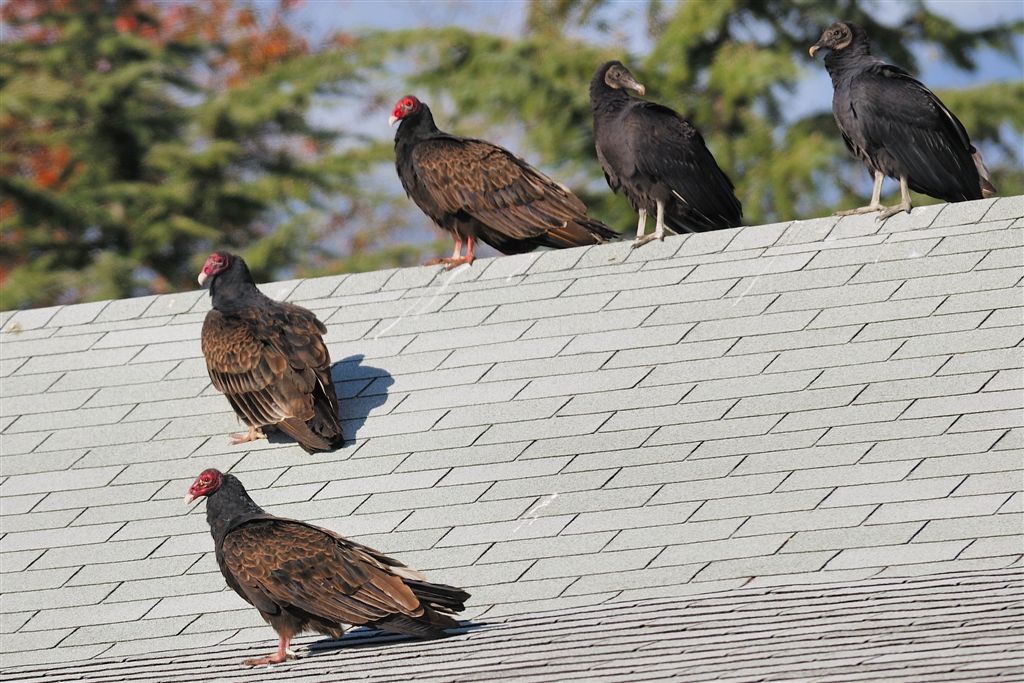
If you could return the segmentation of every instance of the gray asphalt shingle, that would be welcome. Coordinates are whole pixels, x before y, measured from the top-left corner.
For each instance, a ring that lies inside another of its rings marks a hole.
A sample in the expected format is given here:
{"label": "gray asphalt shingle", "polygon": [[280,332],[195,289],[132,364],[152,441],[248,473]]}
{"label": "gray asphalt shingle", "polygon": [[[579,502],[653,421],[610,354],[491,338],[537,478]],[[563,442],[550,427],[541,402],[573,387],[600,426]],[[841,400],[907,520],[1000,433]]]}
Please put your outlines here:
{"label": "gray asphalt shingle", "polygon": [[[624,244],[484,260],[452,272],[414,268],[267,284],[262,289],[318,311],[326,321],[349,445],[333,454],[309,456],[290,443],[228,444],[227,433],[240,428],[227,403],[210,387],[196,337],[209,300],[202,291],[18,312],[4,317],[2,343],[0,600],[2,673],[22,677],[150,676],[169,681],[195,675],[204,657],[223,680],[260,680],[277,674],[328,681],[370,669],[390,680],[469,680],[472,662],[486,680],[646,680],[681,672],[742,680],[802,673],[812,662],[820,680],[982,674],[1008,667],[1011,649],[981,626],[1020,624],[995,608],[1021,570],[999,570],[1022,561],[1022,451],[1021,198],[919,208],[878,225],[871,216],[820,219],[676,237],[634,251]],[[350,636],[375,646],[334,650],[282,667],[250,673],[235,666],[244,653],[270,647],[272,635],[217,574],[202,509],[187,510],[178,501],[190,478],[207,466],[230,467],[271,511],[325,525],[427,569],[431,578],[474,587],[468,613],[489,626],[441,644],[390,643],[388,637]],[[819,611],[822,620],[861,635],[874,656],[805,642],[802,659],[770,645],[819,628],[791,615]],[[879,631],[838,598],[875,596],[873,615],[921,634],[879,646]],[[591,625],[596,614],[636,631],[621,643]],[[910,609],[906,590],[956,599]],[[929,654],[915,661],[898,659],[900,647]],[[446,679],[439,658],[459,662]],[[932,575],[963,571],[955,581]]]}

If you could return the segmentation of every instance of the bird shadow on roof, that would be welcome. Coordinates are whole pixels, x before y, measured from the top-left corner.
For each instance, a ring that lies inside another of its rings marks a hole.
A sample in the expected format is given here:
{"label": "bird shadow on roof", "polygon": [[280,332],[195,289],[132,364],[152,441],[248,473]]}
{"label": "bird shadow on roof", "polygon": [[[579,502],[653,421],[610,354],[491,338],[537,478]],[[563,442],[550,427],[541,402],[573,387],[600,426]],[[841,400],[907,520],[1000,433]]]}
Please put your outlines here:
{"label": "bird shadow on roof", "polygon": [[423,639],[412,636],[391,633],[368,627],[357,627],[346,632],[342,638],[326,638],[308,644],[308,655],[314,655],[339,650],[346,650],[354,648],[368,648],[386,646],[404,646],[429,643],[458,637],[493,625],[486,622],[467,621],[460,621],[458,627],[446,630],[446,637],[437,639]]}
{"label": "bird shadow on roof", "polygon": [[387,400],[389,387],[395,383],[392,375],[386,370],[365,364],[363,354],[356,354],[338,361],[331,366],[331,373],[339,398],[339,416],[342,422],[346,443],[350,443],[358,437],[358,433],[374,409],[383,405]]}

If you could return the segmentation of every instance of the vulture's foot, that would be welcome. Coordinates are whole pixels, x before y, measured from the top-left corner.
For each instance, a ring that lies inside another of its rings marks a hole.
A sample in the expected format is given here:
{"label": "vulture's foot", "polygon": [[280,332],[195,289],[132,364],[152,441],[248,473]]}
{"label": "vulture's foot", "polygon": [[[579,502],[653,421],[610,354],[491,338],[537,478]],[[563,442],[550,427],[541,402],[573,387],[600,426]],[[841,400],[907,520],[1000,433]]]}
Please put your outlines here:
{"label": "vulture's foot", "polygon": [[230,437],[232,445],[236,445],[266,438],[265,434],[259,429],[255,427],[250,427],[248,432],[244,434],[240,433],[231,434]]}
{"label": "vulture's foot", "polygon": [[876,218],[876,221],[883,221],[888,218],[902,212],[910,213],[912,206],[900,204],[892,207],[882,207],[883,209]]}
{"label": "vulture's foot", "polygon": [[243,665],[252,667],[282,663],[290,659],[297,659],[298,657],[294,654],[289,652],[282,656],[280,653],[275,652],[275,653],[265,657],[243,660]]}
{"label": "vulture's foot", "polygon": [[279,636],[279,646],[276,652],[266,657],[253,659],[244,660],[243,664],[251,667],[265,665],[282,663],[290,659],[298,659],[298,657],[289,647],[290,641],[290,637]]}
{"label": "vulture's foot", "polygon": [[451,270],[460,265],[464,264],[471,264],[475,259],[468,257],[448,257],[432,259],[424,263],[425,266],[439,265],[443,264],[445,266],[444,270]]}
{"label": "vulture's foot", "polygon": [[641,237],[637,237],[632,244],[631,249],[635,249],[657,239],[658,240],[663,240],[665,236],[654,233]]}
{"label": "vulture's foot", "polygon": [[881,211],[887,207],[880,205],[875,205],[873,204],[849,210],[838,211],[833,214],[835,216],[844,216],[861,215],[863,214]]}

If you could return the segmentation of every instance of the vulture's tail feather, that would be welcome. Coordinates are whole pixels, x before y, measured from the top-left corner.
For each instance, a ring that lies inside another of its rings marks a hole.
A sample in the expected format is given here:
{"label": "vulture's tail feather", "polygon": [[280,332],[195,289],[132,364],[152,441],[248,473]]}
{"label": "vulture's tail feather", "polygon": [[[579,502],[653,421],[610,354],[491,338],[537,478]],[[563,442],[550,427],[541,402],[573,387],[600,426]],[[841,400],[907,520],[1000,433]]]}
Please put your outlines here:
{"label": "vulture's tail feather", "polygon": [[323,452],[333,450],[332,445],[328,440],[315,433],[310,428],[303,420],[296,418],[290,418],[276,424],[276,427],[295,440],[306,452],[310,453]]}
{"label": "vulture's tail feather", "polygon": [[471,595],[463,590],[449,585],[432,583],[424,581],[405,579],[404,582],[422,602],[436,607],[445,611],[458,612],[465,608],[465,603]]}
{"label": "vulture's tail feather", "polygon": [[373,623],[374,627],[393,632],[424,638],[439,638],[445,635],[444,630],[458,627],[458,622],[451,617],[437,612],[423,605],[424,613],[418,617],[411,617],[399,614],[390,615]]}
{"label": "vulture's tail feather", "polygon": [[982,197],[985,198],[990,198],[997,195],[997,191],[992,183],[988,169],[985,165],[980,151],[975,150],[972,155],[973,160],[979,175]]}

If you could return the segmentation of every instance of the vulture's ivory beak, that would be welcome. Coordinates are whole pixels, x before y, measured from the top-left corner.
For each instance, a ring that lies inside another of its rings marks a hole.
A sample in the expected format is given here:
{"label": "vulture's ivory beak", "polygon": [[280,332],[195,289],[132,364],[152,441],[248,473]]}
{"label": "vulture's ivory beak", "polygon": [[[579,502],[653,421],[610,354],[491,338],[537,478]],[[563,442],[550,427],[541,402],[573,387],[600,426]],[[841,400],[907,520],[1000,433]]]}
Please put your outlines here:
{"label": "vulture's ivory beak", "polygon": [[195,500],[195,496],[190,492],[189,491],[184,498],[184,503],[187,505],[194,501]]}
{"label": "vulture's ivory beak", "polygon": [[630,75],[629,75],[622,78],[621,82],[621,86],[636,93],[641,96],[645,95],[646,91],[646,87]]}
{"label": "vulture's ivory beak", "polygon": [[389,127],[393,126],[399,119],[395,115],[391,115],[389,118]]}
{"label": "vulture's ivory beak", "polygon": [[816,53],[821,47],[819,43],[816,43],[808,48],[808,53],[811,58],[815,57]]}
{"label": "vulture's ivory beak", "polygon": [[204,287],[207,280],[208,276],[205,271],[201,271],[197,279],[200,286]]}

